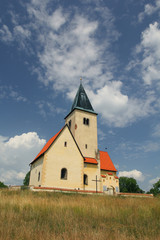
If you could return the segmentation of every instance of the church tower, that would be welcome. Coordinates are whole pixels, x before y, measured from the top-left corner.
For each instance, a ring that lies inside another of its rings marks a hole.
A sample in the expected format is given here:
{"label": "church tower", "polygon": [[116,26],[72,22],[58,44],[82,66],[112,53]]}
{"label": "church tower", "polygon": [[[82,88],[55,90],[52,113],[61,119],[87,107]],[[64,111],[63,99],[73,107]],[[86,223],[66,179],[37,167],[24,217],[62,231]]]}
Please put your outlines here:
{"label": "church tower", "polygon": [[97,158],[98,143],[97,142],[97,114],[94,110],[84,89],[82,83],[80,83],[80,85],[72,105],[70,113],[65,117],[65,122],[69,127],[81,151],[84,157]]}

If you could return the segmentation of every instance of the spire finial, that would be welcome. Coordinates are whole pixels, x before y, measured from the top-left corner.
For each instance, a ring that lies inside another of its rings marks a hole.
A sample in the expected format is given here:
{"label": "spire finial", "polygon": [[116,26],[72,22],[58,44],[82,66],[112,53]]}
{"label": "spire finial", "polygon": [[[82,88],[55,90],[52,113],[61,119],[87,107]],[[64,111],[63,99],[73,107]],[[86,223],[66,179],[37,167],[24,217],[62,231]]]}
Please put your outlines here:
{"label": "spire finial", "polygon": [[80,84],[82,84],[82,76],[80,79]]}

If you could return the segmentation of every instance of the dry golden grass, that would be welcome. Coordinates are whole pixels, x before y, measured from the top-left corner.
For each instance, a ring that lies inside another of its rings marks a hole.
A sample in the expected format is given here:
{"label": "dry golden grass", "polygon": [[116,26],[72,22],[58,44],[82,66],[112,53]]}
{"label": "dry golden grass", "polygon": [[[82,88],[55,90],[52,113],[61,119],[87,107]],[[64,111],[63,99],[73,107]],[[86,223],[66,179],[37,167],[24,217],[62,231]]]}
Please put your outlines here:
{"label": "dry golden grass", "polygon": [[108,240],[128,240],[141,239],[150,240],[160,240],[160,199],[156,198],[151,199],[143,198],[127,198],[73,194],[54,193],[42,192],[18,191],[0,190],[0,240],[29,240],[33,239],[44,240],[63,240],[83,240]]}

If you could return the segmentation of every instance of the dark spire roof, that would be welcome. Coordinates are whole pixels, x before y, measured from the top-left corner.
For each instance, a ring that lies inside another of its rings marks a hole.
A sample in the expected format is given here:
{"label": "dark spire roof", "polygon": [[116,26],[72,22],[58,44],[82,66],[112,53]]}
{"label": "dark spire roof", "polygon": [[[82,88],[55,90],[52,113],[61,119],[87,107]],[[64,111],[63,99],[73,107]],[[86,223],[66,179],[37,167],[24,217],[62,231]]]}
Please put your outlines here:
{"label": "dark spire roof", "polygon": [[74,100],[71,108],[71,111],[75,109],[79,109],[95,113],[93,108],[85,91],[82,85],[82,83],[80,83],[80,85]]}

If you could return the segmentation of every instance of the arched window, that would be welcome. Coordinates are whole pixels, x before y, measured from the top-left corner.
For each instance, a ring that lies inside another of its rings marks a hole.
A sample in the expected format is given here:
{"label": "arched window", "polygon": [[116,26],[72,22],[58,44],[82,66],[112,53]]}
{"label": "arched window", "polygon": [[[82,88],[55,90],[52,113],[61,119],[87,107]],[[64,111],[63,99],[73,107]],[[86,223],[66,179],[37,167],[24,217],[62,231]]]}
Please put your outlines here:
{"label": "arched window", "polygon": [[85,173],[84,176],[84,185],[88,185],[88,177]]}
{"label": "arched window", "polygon": [[62,168],[61,171],[61,179],[67,180],[67,169],[66,168]]}
{"label": "arched window", "polygon": [[38,181],[40,181],[40,171],[38,174]]}

